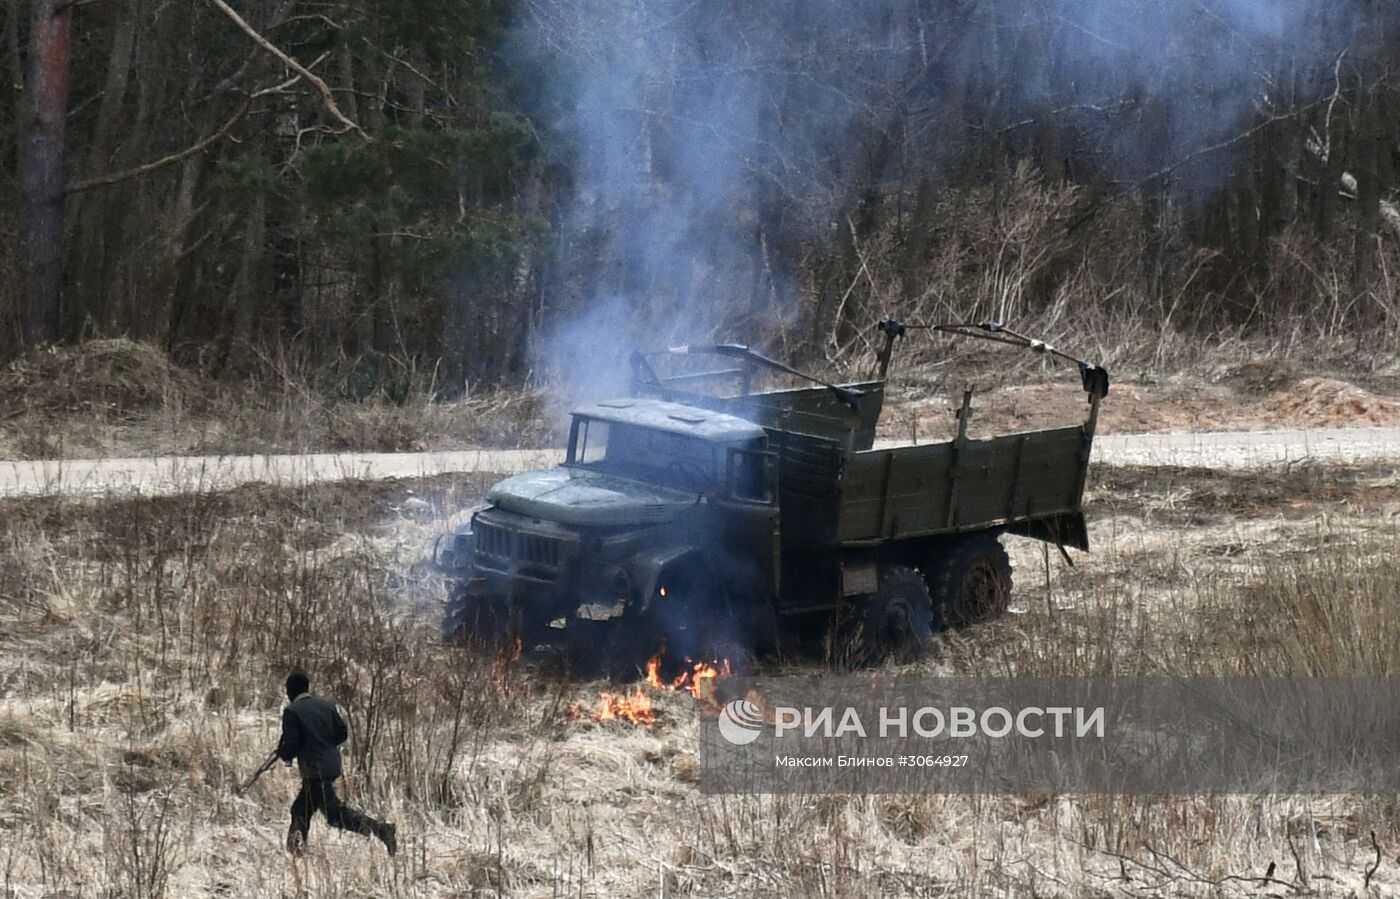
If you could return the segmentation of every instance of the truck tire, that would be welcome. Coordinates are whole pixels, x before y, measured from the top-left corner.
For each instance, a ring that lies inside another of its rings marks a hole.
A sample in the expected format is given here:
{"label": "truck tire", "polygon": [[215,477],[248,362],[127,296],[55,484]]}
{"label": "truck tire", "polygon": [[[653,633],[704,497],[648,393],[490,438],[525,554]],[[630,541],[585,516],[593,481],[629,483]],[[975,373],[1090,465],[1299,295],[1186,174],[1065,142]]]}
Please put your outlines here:
{"label": "truck tire", "polygon": [[517,631],[502,605],[489,599],[469,597],[464,589],[459,588],[453,590],[449,596],[444,615],[442,633],[446,641],[459,644],[471,642],[496,648],[504,647]]}
{"label": "truck tire", "polygon": [[943,628],[958,628],[999,616],[1006,611],[1012,587],[1012,573],[1008,554],[995,534],[977,534],[957,539],[940,547],[942,553],[930,563],[926,574],[936,616]]}
{"label": "truck tire", "polygon": [[707,654],[711,657],[705,661],[710,661],[719,666],[727,664],[729,676],[745,677],[752,676],[757,668],[757,654],[750,642],[742,638],[714,640],[707,648]]}
{"label": "truck tire", "polygon": [[847,633],[836,642],[837,662],[846,667],[857,668],[873,666],[888,661],[903,663],[915,660],[926,650],[932,631],[932,604],[927,584],[916,569],[904,566],[891,565],[880,567],[878,592],[859,598],[852,615],[843,628]]}
{"label": "truck tire", "polygon": [[[668,578],[672,594],[652,607],[650,627],[653,645],[661,649],[663,678],[674,678],[698,662],[721,664],[728,660],[732,674],[747,674],[752,672],[756,655],[755,624],[752,615],[737,607],[726,588],[704,566],[692,565]],[[776,630],[776,619],[773,615],[772,629]]]}
{"label": "truck tire", "polygon": [[467,631],[467,617],[466,600],[460,590],[453,589],[449,594],[445,607],[441,626],[441,630],[444,641],[451,643],[459,643],[465,639]]}
{"label": "truck tire", "polygon": [[631,622],[615,620],[607,622],[574,621],[567,628],[563,646],[567,674],[574,677],[588,677],[603,676],[610,680],[624,682],[635,679],[646,659],[642,636]]}

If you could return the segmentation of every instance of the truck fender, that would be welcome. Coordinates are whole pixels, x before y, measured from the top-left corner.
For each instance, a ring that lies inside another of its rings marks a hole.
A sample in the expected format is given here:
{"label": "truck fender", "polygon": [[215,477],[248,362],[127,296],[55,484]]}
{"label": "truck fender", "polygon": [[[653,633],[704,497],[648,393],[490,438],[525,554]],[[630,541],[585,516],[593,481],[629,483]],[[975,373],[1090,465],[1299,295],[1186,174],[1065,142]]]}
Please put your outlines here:
{"label": "truck fender", "polygon": [[476,514],[490,506],[482,502],[469,508],[456,519],[460,521],[450,532],[438,536],[433,543],[430,566],[435,571],[450,576],[462,576],[468,573],[472,566],[475,545],[473,530]]}
{"label": "truck fender", "polygon": [[693,545],[675,545],[641,552],[636,555],[630,567],[630,574],[637,593],[638,609],[645,613],[657,597],[658,591],[663,584],[662,579],[667,572],[681,565],[701,561],[701,550]]}

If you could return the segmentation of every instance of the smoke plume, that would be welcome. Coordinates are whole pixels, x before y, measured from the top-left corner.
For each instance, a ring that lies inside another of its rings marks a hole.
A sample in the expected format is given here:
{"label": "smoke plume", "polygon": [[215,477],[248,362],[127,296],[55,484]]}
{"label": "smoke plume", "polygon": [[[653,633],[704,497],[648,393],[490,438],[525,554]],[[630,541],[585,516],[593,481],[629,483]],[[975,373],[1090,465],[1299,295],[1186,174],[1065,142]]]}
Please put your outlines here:
{"label": "smoke plume", "polygon": [[537,81],[533,112],[558,172],[567,173],[565,201],[557,213],[558,253],[545,288],[545,312],[555,327],[544,351],[584,394],[617,390],[627,348],[700,338],[752,339],[801,327],[806,311],[801,278],[881,204],[898,203],[918,188],[985,176],[988,162],[1015,157],[1039,129],[1052,129],[1061,152],[1043,165],[1075,161],[1065,176],[1134,191],[1165,191],[1191,202],[1243,173],[1232,143],[1253,124],[1327,94],[1344,50],[1356,58],[1381,13],[1355,0],[767,0],[533,0],[527,4],[507,55],[528,62]]}

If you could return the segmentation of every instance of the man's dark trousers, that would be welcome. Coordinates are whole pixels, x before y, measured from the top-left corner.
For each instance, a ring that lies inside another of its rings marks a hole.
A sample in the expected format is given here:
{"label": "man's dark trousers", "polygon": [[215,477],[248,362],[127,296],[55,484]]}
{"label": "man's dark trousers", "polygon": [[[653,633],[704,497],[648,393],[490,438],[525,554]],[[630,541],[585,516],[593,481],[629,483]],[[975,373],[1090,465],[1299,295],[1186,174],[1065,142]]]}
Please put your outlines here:
{"label": "man's dark trousers", "polygon": [[322,812],[330,826],[351,832],[366,835],[378,835],[379,822],[342,803],[334,789],[334,779],[304,779],[300,790],[291,806],[291,824],[288,836],[289,845],[293,844],[294,838],[299,838],[300,844],[304,845],[308,836],[311,818],[317,810]]}

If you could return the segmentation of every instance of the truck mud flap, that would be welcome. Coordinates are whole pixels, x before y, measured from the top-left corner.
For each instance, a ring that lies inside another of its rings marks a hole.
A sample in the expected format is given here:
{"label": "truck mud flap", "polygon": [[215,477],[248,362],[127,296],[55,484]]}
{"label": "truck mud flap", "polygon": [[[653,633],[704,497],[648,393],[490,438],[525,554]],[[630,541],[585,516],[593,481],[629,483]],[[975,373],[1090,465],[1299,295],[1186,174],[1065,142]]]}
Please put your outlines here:
{"label": "truck mud flap", "polygon": [[1086,522],[1083,513],[1074,512],[1006,525],[1004,529],[1005,533],[1032,538],[1065,547],[1069,547],[1084,551],[1089,551],[1089,541]]}

